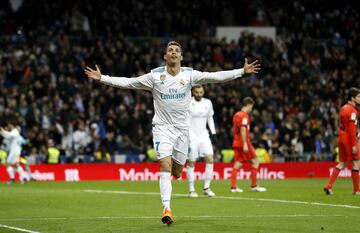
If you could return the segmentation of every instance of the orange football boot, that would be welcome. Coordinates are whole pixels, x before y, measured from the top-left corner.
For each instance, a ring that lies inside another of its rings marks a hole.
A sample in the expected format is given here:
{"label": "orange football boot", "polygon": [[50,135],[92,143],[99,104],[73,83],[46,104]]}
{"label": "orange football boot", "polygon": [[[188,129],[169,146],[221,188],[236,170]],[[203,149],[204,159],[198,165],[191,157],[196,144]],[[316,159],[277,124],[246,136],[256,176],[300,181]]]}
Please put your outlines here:
{"label": "orange football boot", "polygon": [[169,209],[164,209],[163,214],[161,220],[163,223],[169,225],[173,223],[172,215],[172,211]]}

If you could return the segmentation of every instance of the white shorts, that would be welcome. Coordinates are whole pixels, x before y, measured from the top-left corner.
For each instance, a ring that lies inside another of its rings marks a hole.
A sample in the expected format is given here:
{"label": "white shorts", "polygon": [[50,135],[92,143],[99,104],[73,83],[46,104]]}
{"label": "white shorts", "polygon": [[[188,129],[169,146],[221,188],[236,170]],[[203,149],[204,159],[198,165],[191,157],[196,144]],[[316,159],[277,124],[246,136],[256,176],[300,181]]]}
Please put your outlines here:
{"label": "white shorts", "polygon": [[7,164],[15,164],[19,162],[20,155],[21,151],[15,150],[11,151],[10,151],[7,158]]}
{"label": "white shorts", "polygon": [[203,157],[206,155],[212,155],[214,154],[212,144],[210,139],[208,135],[197,136],[191,133],[190,134],[190,147],[188,157],[189,161],[193,161],[195,162],[199,157]]}
{"label": "white shorts", "polygon": [[189,131],[186,129],[182,129],[176,128],[170,125],[154,125],[152,129],[153,136],[154,150],[158,160],[159,160],[168,156],[172,156],[173,160],[180,165],[184,165],[186,161],[189,148]]}

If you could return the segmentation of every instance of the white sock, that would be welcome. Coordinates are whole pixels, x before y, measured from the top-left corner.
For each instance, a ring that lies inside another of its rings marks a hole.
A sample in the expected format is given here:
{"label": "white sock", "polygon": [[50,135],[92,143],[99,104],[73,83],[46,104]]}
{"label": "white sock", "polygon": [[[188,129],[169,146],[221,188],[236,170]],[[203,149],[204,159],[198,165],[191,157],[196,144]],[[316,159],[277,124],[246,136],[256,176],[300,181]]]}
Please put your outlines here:
{"label": "white sock", "polygon": [[194,182],[195,180],[194,167],[187,167],[187,177],[189,185],[189,191],[191,192],[195,191]]}
{"label": "white sock", "polygon": [[209,164],[207,163],[206,165],[204,177],[204,189],[206,189],[210,187],[211,180],[213,179],[213,169],[214,165],[213,164]]}
{"label": "white sock", "polygon": [[25,173],[24,175],[24,170],[22,166],[19,165],[17,168],[17,172],[19,176],[19,180],[22,181],[23,181],[25,177],[24,178]]}
{"label": "white sock", "polygon": [[32,178],[32,176],[31,171],[29,165],[26,165],[25,168],[25,172],[26,170],[25,175],[25,176],[29,182]]}
{"label": "white sock", "polygon": [[15,172],[13,167],[12,166],[8,166],[7,169],[7,171],[9,175],[10,179],[14,179],[15,177]]}
{"label": "white sock", "polygon": [[170,204],[172,188],[171,180],[171,176],[170,172],[160,172],[160,182],[159,180],[160,189],[161,199],[164,209],[170,209]]}

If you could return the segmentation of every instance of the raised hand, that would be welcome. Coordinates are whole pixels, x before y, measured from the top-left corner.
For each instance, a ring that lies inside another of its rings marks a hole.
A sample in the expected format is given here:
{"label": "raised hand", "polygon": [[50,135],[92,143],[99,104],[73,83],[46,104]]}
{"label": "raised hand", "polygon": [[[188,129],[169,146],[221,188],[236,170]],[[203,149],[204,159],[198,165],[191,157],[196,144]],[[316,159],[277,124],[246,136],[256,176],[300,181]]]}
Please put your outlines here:
{"label": "raised hand", "polygon": [[94,80],[100,80],[101,76],[101,73],[99,68],[98,65],[95,65],[96,70],[94,70],[91,68],[87,66],[84,71],[87,77],[88,77]]}
{"label": "raised hand", "polygon": [[260,62],[259,64],[258,60],[253,61],[252,63],[248,64],[248,60],[249,59],[245,58],[245,61],[243,69],[244,69],[244,73],[247,74],[257,74],[260,69]]}

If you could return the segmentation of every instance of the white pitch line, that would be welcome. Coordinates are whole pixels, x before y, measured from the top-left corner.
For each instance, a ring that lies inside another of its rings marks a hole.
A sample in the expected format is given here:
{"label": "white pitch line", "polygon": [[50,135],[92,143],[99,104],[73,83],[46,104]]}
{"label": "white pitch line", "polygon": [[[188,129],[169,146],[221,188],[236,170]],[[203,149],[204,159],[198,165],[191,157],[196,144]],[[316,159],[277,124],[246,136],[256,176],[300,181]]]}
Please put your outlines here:
{"label": "white pitch line", "polygon": [[[153,195],[157,196],[161,194],[154,192],[139,192],[121,191],[103,190],[91,190],[87,189],[82,191],[85,191],[83,192],[98,193],[104,193],[117,194],[121,194],[138,195]],[[184,197],[188,197],[188,195],[186,194],[171,194],[174,196]]]}
{"label": "white pitch line", "polygon": [[[95,216],[93,217],[61,217],[39,218],[18,218],[0,219],[0,221],[49,221],[54,220],[52,221],[64,220],[68,221],[75,220],[90,220],[119,219],[159,219],[159,216],[112,216],[114,217],[108,216]],[[211,216],[207,215],[201,216],[174,216],[178,218],[201,219],[211,219],[234,218],[289,218],[312,217],[342,217],[345,215],[318,215],[298,214],[294,214],[290,215],[253,215],[231,216]],[[30,232],[35,232],[33,231],[27,231]]]}
{"label": "white pitch line", "polygon": [[0,224],[0,227],[5,228],[6,228],[19,231],[23,232],[34,233],[40,233],[40,232],[29,230],[21,228],[11,226]]}
{"label": "white pitch line", "polygon": [[[307,205],[322,206],[337,207],[355,209],[360,209],[360,206],[356,206],[340,204],[334,204],[315,202],[298,201],[284,200],[274,199],[256,198],[238,197],[220,196],[216,196],[210,198],[214,198],[219,199],[240,200],[258,201],[273,202],[280,203],[301,204]],[[87,189],[82,191],[92,193],[103,193],[120,194],[141,195],[160,195],[159,193],[151,192],[136,192],[122,191],[100,190],[93,190]],[[174,196],[186,197],[189,195],[185,194],[171,194]]]}

